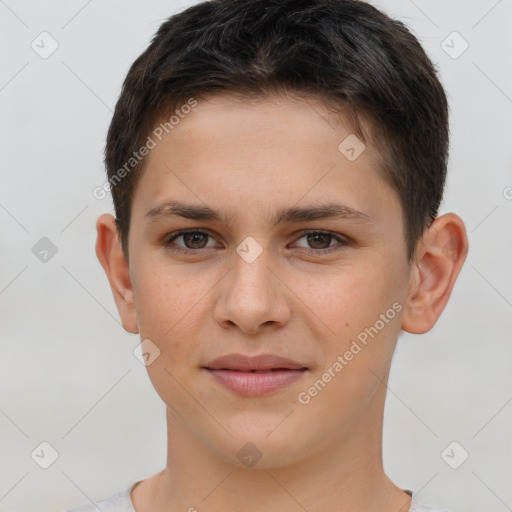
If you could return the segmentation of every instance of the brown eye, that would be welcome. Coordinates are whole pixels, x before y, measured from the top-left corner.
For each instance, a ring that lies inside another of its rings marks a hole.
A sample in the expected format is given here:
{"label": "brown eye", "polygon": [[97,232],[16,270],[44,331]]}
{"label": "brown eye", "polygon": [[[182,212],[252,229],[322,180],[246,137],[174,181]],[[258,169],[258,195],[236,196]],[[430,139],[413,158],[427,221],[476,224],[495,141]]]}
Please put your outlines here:
{"label": "brown eye", "polygon": [[183,239],[187,248],[196,249],[203,248],[206,244],[208,235],[201,233],[198,232],[194,233],[187,233],[183,235]]}
{"label": "brown eye", "polygon": [[329,247],[332,239],[332,235],[325,233],[311,233],[306,235],[308,243],[310,244],[311,248],[316,249],[325,249]]}
{"label": "brown eye", "polygon": [[[321,254],[341,249],[350,244],[349,240],[345,239],[344,237],[338,236],[328,232],[318,231],[310,231],[308,232],[304,232],[298,240],[306,240],[305,244],[301,244],[296,241],[297,246],[309,253],[321,255]],[[332,241],[339,243],[333,245]]]}
{"label": "brown eye", "polygon": [[[171,237],[165,242],[165,246],[173,249],[173,245],[177,246],[175,250],[188,250],[192,251],[201,249],[206,248],[208,242],[211,237],[208,233],[200,231],[183,231],[176,234]],[[183,245],[175,243],[174,241],[179,239],[183,239]]]}

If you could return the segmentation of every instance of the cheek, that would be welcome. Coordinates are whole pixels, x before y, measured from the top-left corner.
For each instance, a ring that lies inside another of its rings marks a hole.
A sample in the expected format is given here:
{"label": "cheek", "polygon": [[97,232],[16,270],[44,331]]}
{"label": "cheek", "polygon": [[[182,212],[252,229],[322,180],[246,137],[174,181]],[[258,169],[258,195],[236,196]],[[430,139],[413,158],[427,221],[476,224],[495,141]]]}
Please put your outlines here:
{"label": "cheek", "polygon": [[[353,387],[350,393],[366,389],[366,394],[375,383],[375,374],[383,375],[393,352],[400,329],[401,291],[403,278],[398,278],[395,270],[388,265],[379,265],[375,263],[360,268],[342,269],[315,287],[307,287],[304,292],[308,305],[329,329],[323,329],[322,350],[323,354],[320,372],[331,367],[340,355],[345,361],[343,371],[335,374],[344,374],[344,378],[334,379],[340,385]],[[340,396],[344,396],[346,388]]]}
{"label": "cheek", "polygon": [[158,347],[159,355],[146,368],[150,379],[156,391],[165,404],[175,411],[180,411],[180,415],[192,414],[194,409],[189,396],[183,386],[190,380],[190,372],[199,365],[198,353],[199,339],[197,328],[205,313],[201,308],[205,305],[199,300],[204,294],[204,290],[200,293],[188,279],[183,279],[176,271],[155,266],[139,273],[144,277],[137,284],[136,303],[141,339],[149,339]]}
{"label": "cheek", "polygon": [[297,289],[297,295],[302,298],[304,302],[335,333],[346,332],[346,329],[363,329],[369,322],[373,324],[400,296],[398,292],[397,281],[391,269],[372,264],[373,265],[345,267],[305,280],[295,280],[296,283],[304,282],[293,287]]}
{"label": "cheek", "polygon": [[385,380],[400,328],[400,318],[401,304],[395,298],[399,297],[392,273],[374,267],[365,271],[351,274],[347,271],[331,282],[326,292],[328,299],[318,300],[317,305],[323,304],[323,319],[335,332],[322,340],[322,363],[303,390],[311,401],[304,409],[313,415],[325,416],[325,408],[347,412],[347,413],[327,419],[333,429],[342,427],[341,423],[353,421],[355,416],[364,414],[372,401],[380,399],[385,391]]}
{"label": "cheek", "polygon": [[148,266],[138,274],[145,277],[138,281],[136,287],[136,305],[141,335],[141,339],[149,338],[160,349],[162,357],[160,363],[164,359],[166,367],[175,367],[179,361],[182,366],[184,361],[190,360],[195,344],[194,325],[197,329],[198,319],[204,316],[204,302],[200,300],[204,295],[204,290],[196,285],[198,283],[182,276],[174,269],[165,269],[161,266]]}

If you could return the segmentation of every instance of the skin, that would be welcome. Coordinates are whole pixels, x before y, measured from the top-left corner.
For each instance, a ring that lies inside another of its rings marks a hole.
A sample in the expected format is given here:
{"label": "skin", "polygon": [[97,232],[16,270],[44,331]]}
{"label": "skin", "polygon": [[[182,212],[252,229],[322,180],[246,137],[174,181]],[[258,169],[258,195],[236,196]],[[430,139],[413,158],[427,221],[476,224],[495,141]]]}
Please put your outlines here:
{"label": "skin", "polygon": [[[370,143],[358,158],[350,162],[337,147],[352,132],[343,119],[329,112],[320,101],[289,96],[273,96],[252,101],[227,94],[218,94],[201,101],[146,157],[144,173],[134,193],[129,241],[129,266],[123,255],[112,215],[106,213],[98,219],[96,253],[107,275],[125,329],[153,342],[161,353],[147,368],[152,383],[167,407],[168,440],[167,465],[160,473],[139,483],[130,494],[136,512],[180,510],[221,511],[381,511],[408,510],[411,498],[385,475],[382,462],[382,420],[390,362],[401,329],[418,334],[431,330],[444,308],[466,256],[468,245],[463,221],[453,213],[438,217],[418,242],[414,261],[408,262],[399,197],[378,173],[378,156]],[[233,352],[252,354],[272,353],[298,361],[309,370],[288,387],[263,397],[244,397],[225,389],[201,368],[216,357]],[[307,405],[299,402],[298,393],[308,390],[366,328],[372,326],[397,302],[402,308]],[[340,203],[367,215],[369,219],[333,218],[272,224],[271,215],[283,208],[328,204]],[[202,205],[230,215],[227,220],[196,220],[175,216],[148,218],[145,213],[169,200]],[[259,243],[263,252],[250,264],[235,250],[247,236]],[[248,441],[256,446],[262,458],[250,469],[236,455]],[[190,227],[206,233],[192,241],[181,236],[166,246],[170,236]],[[310,238],[301,230],[328,231],[333,237]]]}

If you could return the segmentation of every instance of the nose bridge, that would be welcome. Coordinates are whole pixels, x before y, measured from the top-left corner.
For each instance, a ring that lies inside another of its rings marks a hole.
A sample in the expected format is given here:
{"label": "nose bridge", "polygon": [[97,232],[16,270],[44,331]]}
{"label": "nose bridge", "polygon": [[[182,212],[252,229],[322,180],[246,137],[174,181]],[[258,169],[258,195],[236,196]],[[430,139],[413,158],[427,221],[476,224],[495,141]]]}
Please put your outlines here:
{"label": "nose bridge", "polygon": [[269,250],[265,248],[253,238],[247,237],[236,247],[236,252],[233,256],[232,270],[222,288],[221,295],[215,307],[215,314],[217,322],[223,324],[235,324],[242,330],[248,332],[254,332],[263,324],[273,322],[283,323],[287,317],[286,298],[279,287],[279,280],[274,276],[273,259]]}
{"label": "nose bridge", "polygon": [[270,294],[272,285],[271,280],[272,273],[269,268],[272,264],[270,255],[270,251],[253,238],[249,236],[244,239],[236,248],[236,255],[233,262],[233,270],[231,278],[230,285],[235,294],[242,294],[241,298],[246,299],[245,294],[253,294],[258,301],[265,300]]}

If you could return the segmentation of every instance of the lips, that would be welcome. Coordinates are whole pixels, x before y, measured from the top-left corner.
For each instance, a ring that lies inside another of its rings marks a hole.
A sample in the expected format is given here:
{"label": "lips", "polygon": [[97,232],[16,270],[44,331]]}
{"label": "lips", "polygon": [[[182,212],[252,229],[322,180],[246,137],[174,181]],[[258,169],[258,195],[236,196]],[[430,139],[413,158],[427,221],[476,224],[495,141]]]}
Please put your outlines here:
{"label": "lips", "polygon": [[304,375],[308,368],[295,361],[275,355],[267,354],[256,356],[247,356],[240,354],[228,354],[212,361],[203,367],[216,381],[225,387],[239,394],[247,396],[257,396],[274,392],[290,385]]}
{"label": "lips", "polygon": [[205,368],[217,370],[252,371],[266,371],[282,369],[297,370],[306,367],[295,361],[274,355],[266,354],[255,356],[247,356],[240,354],[228,354],[211,361]]}

